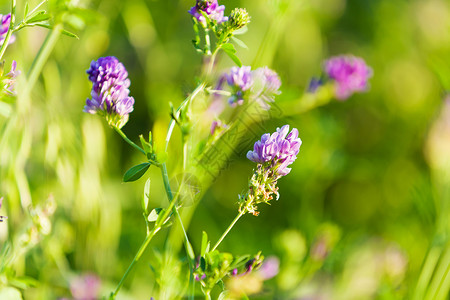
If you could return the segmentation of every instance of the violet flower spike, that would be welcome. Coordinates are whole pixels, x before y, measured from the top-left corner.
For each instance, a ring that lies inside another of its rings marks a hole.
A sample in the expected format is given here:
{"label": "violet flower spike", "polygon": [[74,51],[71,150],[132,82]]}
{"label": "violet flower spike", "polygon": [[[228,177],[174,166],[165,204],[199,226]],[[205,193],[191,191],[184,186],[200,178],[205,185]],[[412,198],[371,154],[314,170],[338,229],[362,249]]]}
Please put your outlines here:
{"label": "violet flower spike", "polygon": [[1,77],[0,81],[5,93],[10,96],[15,96],[16,94],[14,90],[14,89],[16,78],[19,74],[20,76],[20,71],[16,71],[17,64],[16,60],[12,62],[12,63],[10,72],[5,75]]}
{"label": "violet flower spike", "polygon": [[298,138],[298,131],[295,127],[288,135],[289,129],[289,125],[286,125],[280,128],[277,128],[276,132],[271,135],[267,133],[262,136],[260,141],[257,141],[254,145],[254,150],[247,153],[247,158],[252,161],[263,165],[267,165],[267,168],[272,169],[279,177],[287,175],[292,170],[287,167],[295,161],[299,152],[302,142],[300,138]]}
{"label": "violet flower spike", "polygon": [[84,112],[105,116],[108,122],[112,126],[123,127],[128,119],[128,114],[133,112],[134,98],[129,96],[129,92],[130,81],[126,70],[122,63],[115,57],[110,56],[100,58],[96,61],[92,61],[90,68],[87,72],[89,76],[89,80],[93,82],[91,94],[91,99],[87,99]]}
{"label": "violet flower spike", "polygon": [[232,96],[228,100],[231,106],[242,105],[244,101],[244,95],[246,91],[250,89],[253,83],[253,79],[251,70],[251,66],[244,66],[240,67],[232,67],[229,72],[226,76],[227,83],[234,91]]}
{"label": "violet flower spike", "polygon": [[[11,20],[11,15],[10,13],[6,15],[1,15],[0,13],[0,22],[1,20],[0,29],[0,47],[3,43],[9,28]],[[13,43],[15,40],[15,36],[13,35],[12,34],[9,40],[9,44]]]}
{"label": "violet flower spike", "polygon": [[204,26],[206,26],[206,20],[204,16],[203,16],[201,12],[206,13],[210,20],[215,21],[219,24],[228,21],[228,17],[224,16],[225,5],[219,5],[217,0],[197,0],[196,5],[191,8],[188,12],[190,14],[194,17]]}
{"label": "violet flower spike", "polygon": [[330,79],[335,80],[335,95],[337,99],[342,100],[346,99],[356,92],[362,92],[367,91],[369,87],[368,80],[373,74],[373,70],[368,66],[366,64],[362,58],[351,56],[336,56],[325,61],[324,66],[324,70]]}

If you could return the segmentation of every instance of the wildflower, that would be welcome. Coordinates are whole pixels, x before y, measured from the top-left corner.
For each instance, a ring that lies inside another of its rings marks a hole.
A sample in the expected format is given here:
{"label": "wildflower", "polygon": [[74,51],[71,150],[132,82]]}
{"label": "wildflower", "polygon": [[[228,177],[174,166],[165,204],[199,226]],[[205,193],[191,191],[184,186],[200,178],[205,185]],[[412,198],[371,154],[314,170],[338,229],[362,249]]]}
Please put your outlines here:
{"label": "wildflower", "polygon": [[128,120],[128,114],[133,112],[134,98],[129,96],[129,91],[130,81],[128,78],[128,74],[123,64],[119,62],[117,58],[111,56],[99,58],[97,61],[92,61],[90,68],[87,72],[89,76],[89,80],[93,82],[91,94],[92,99],[87,99],[84,112],[105,116],[110,125],[120,128],[124,126]]}
{"label": "wildflower", "polygon": [[80,276],[71,281],[70,285],[70,289],[73,297],[77,300],[90,300],[99,299],[100,288],[101,284],[100,280],[97,275],[91,274],[85,274],[87,275]]}
{"label": "wildflower", "polygon": [[280,263],[279,259],[275,256],[271,256],[264,260],[264,261],[258,273],[265,280],[267,280],[272,278],[276,276],[279,272],[279,267]]}
{"label": "wildflower", "polygon": [[[0,29],[0,45],[2,45],[9,28],[11,20],[11,15],[10,13],[6,15],[1,15],[0,13],[0,22],[1,20]],[[9,44],[13,43],[15,40],[15,36],[12,35],[9,40]]]}
{"label": "wildflower", "polygon": [[245,26],[249,23],[250,23],[250,17],[247,11],[243,8],[235,8],[231,13],[229,19],[229,24],[232,29],[235,30],[239,29]]}
{"label": "wildflower", "polygon": [[10,72],[5,75],[3,75],[4,62],[0,64],[0,80],[1,86],[6,94],[10,96],[14,96],[15,95],[14,88],[15,83],[15,79],[20,73],[20,71],[16,71],[17,63],[18,62],[14,61],[12,63]]}
{"label": "wildflower", "polygon": [[232,96],[228,100],[231,106],[242,105],[244,101],[244,95],[246,91],[250,89],[253,83],[251,68],[250,66],[244,66],[240,67],[231,67],[229,74],[226,74],[226,80],[228,84],[233,90]]}
{"label": "wildflower", "polygon": [[274,71],[267,67],[259,68],[252,72],[252,76],[255,83],[252,88],[254,94],[257,102],[259,103],[262,108],[268,110],[270,107],[268,103],[271,103],[275,101],[275,96],[281,94],[280,90],[281,82],[279,75]]}
{"label": "wildflower", "polygon": [[225,5],[219,5],[217,0],[197,0],[196,5],[191,8],[188,12],[200,22],[204,26],[206,26],[206,20],[202,13],[203,12],[208,16],[210,20],[217,22],[219,24],[228,21],[228,17],[224,16]]}
{"label": "wildflower", "polygon": [[315,93],[319,87],[321,87],[323,85],[323,81],[322,79],[313,77],[310,81],[308,87],[307,91],[310,93]]}
{"label": "wildflower", "polygon": [[249,191],[244,195],[239,195],[240,208],[238,209],[242,212],[249,212],[254,215],[258,215],[256,204],[264,202],[267,203],[273,199],[272,193],[279,197],[277,184],[277,180],[283,176],[287,175],[292,169],[287,167],[292,164],[296,159],[302,142],[298,135],[298,130],[294,128],[289,134],[289,124],[277,129],[276,132],[272,134],[267,133],[262,135],[261,139],[254,144],[254,150],[247,153],[247,158],[252,161],[257,163],[257,167],[255,172],[249,182]]}
{"label": "wildflower", "polygon": [[367,90],[369,86],[368,83],[368,79],[373,75],[373,70],[368,66],[366,64],[362,58],[351,56],[336,56],[338,57],[333,57],[325,61],[324,66],[324,70],[328,77],[335,81],[335,95],[339,100],[344,100],[351,96],[355,92],[363,92]]}

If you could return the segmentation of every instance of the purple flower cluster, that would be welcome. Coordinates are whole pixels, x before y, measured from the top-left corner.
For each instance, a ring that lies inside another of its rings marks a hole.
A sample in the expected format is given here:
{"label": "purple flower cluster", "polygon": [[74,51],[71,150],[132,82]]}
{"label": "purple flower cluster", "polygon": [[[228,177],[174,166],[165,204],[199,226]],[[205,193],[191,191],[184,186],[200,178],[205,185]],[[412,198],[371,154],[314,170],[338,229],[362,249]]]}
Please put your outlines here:
{"label": "purple flower cluster", "polygon": [[197,0],[196,5],[191,8],[188,12],[200,22],[201,24],[206,25],[206,20],[202,13],[200,12],[204,12],[208,16],[210,20],[215,21],[219,24],[228,21],[228,17],[224,16],[225,5],[219,5],[217,0]]}
{"label": "purple flower cluster", "polygon": [[134,98],[129,96],[129,92],[130,81],[126,70],[122,63],[115,57],[110,56],[100,58],[96,61],[92,61],[90,68],[87,72],[89,76],[89,80],[93,82],[91,94],[92,99],[87,99],[84,112],[94,114],[98,113],[106,116],[109,124],[120,128],[127,122],[129,113],[133,112]]}
{"label": "purple flower cluster", "polygon": [[7,95],[14,96],[15,94],[14,87],[15,83],[15,79],[20,73],[20,71],[16,71],[17,63],[18,62],[14,61],[12,63],[10,72],[5,75],[1,75],[1,84],[4,91]]}
{"label": "purple flower cluster", "polygon": [[[3,15],[0,14],[1,25],[0,26],[0,45],[2,45],[4,41],[5,37],[10,25],[11,18],[11,14]],[[13,43],[15,40],[15,36],[11,36],[9,40],[9,44]]]}
{"label": "purple flower cluster", "polygon": [[344,100],[351,96],[354,92],[363,92],[367,90],[369,86],[368,83],[368,79],[372,76],[373,72],[371,68],[367,66],[363,59],[355,56],[336,56],[325,61],[324,66],[324,70],[328,77],[335,81],[336,87],[335,93],[337,98],[341,100]]}
{"label": "purple flower cluster", "polygon": [[281,81],[277,73],[267,67],[259,68],[256,70],[252,71],[250,66],[244,66],[240,67],[232,67],[229,73],[224,75],[225,78],[228,84],[233,90],[232,96],[228,100],[231,105],[242,105],[244,102],[244,96],[247,91],[251,90],[256,99],[263,101],[259,101],[262,107],[268,109],[267,102],[273,102],[275,95],[281,94],[280,93],[279,89],[281,85]]}
{"label": "purple flower cluster", "polygon": [[270,168],[274,170],[277,175],[282,176],[287,175],[292,169],[287,167],[296,160],[302,142],[300,138],[298,138],[298,131],[295,127],[288,135],[289,129],[289,125],[285,125],[282,127],[277,129],[275,133],[271,134],[267,133],[261,136],[261,140],[254,143],[254,151],[248,151],[247,156],[248,159],[259,164],[267,165]]}

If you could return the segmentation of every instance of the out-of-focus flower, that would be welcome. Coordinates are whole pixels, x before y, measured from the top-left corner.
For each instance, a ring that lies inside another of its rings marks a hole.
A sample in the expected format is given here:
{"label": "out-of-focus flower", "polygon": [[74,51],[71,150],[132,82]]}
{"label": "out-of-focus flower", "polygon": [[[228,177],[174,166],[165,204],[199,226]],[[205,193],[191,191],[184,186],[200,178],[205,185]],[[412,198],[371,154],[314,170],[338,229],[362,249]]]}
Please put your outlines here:
{"label": "out-of-focus flower", "polygon": [[250,17],[248,13],[245,8],[235,8],[231,13],[229,19],[229,24],[231,29],[236,30],[241,28],[245,26],[249,23],[250,23]]}
{"label": "out-of-focus flower", "polygon": [[334,80],[335,84],[335,95],[337,99],[344,100],[351,96],[354,92],[364,92],[369,88],[368,80],[373,74],[373,70],[368,66],[366,64],[362,58],[351,56],[344,56],[339,56],[333,57],[325,61],[324,66],[324,71],[330,79]]}
{"label": "out-of-focus flower", "polygon": [[17,64],[16,60],[12,62],[12,63],[10,72],[4,75],[3,74],[4,65],[3,61],[0,65],[0,79],[2,88],[4,92],[5,93],[9,96],[14,96],[15,94],[14,87],[16,79],[16,78],[20,73],[21,72],[16,70]]}
{"label": "out-of-focus flower", "polygon": [[308,87],[307,91],[310,93],[315,93],[319,87],[323,85],[323,81],[322,79],[313,77],[310,81]]}
{"label": "out-of-focus flower", "polygon": [[222,89],[224,78],[231,88],[231,97],[227,98],[231,106],[242,105],[245,99],[254,100],[258,102],[263,109],[269,109],[270,107],[268,103],[274,102],[275,96],[281,93],[279,89],[281,85],[281,81],[277,73],[267,67],[263,67],[252,71],[250,66],[244,66],[240,67],[232,67],[229,72],[225,74],[219,79],[220,87]]}
{"label": "out-of-focus flower", "polygon": [[288,135],[289,129],[289,125],[285,125],[281,128],[277,128],[276,132],[271,135],[267,133],[262,136],[261,139],[254,144],[254,150],[247,153],[247,158],[252,161],[261,164],[263,164],[266,169],[271,169],[273,173],[279,176],[287,175],[291,169],[287,167],[296,160],[302,142],[300,138],[298,138],[298,131],[295,127]]}
{"label": "out-of-focus flower", "polygon": [[250,89],[253,82],[251,68],[250,66],[244,66],[240,67],[232,67],[229,72],[226,76],[227,83],[233,90],[232,96],[228,100],[231,105],[242,105],[244,101],[244,93]]}
{"label": "out-of-focus flower", "polygon": [[279,272],[279,267],[280,263],[279,259],[275,256],[272,256],[265,259],[262,265],[258,271],[259,275],[261,276],[263,280],[267,280],[272,278],[276,276]]}
{"label": "out-of-focus flower", "polygon": [[101,282],[97,275],[91,274],[88,274],[77,277],[71,281],[70,286],[70,290],[74,299],[77,300],[92,300],[99,299],[100,290]]}
{"label": "out-of-focus flower", "polygon": [[[10,13],[6,15],[2,15],[0,14],[1,25],[0,26],[0,45],[2,45],[6,36],[8,30],[10,25],[11,19],[11,15]],[[9,40],[9,44],[13,43],[15,41],[15,37],[16,36],[12,35]]]}
{"label": "out-of-focus flower", "polygon": [[219,24],[228,21],[228,17],[224,16],[225,5],[219,5],[217,0],[197,0],[196,5],[191,8],[188,12],[200,22],[204,26],[206,26],[206,20],[202,13],[203,12],[208,16],[210,20],[215,21]]}
{"label": "out-of-focus flower", "polygon": [[281,128],[277,128],[276,132],[272,134],[267,133],[262,136],[260,140],[255,143],[253,151],[248,151],[247,158],[252,161],[257,163],[257,167],[255,172],[250,180],[248,193],[239,196],[240,212],[249,212],[254,215],[258,215],[256,204],[263,203],[268,203],[273,199],[272,194],[276,194],[278,200],[278,193],[277,180],[281,177],[287,175],[292,169],[287,167],[296,160],[300,147],[302,143],[300,138],[298,138],[298,130],[294,128],[288,135],[290,125],[286,125]]}
{"label": "out-of-focus flower", "polygon": [[126,70],[122,63],[115,57],[110,56],[100,58],[96,61],[92,61],[90,68],[87,72],[89,76],[89,80],[93,82],[91,94],[92,99],[87,99],[84,112],[105,116],[110,125],[120,128],[124,126],[128,120],[128,114],[133,112],[134,98],[129,96],[129,92],[130,81]]}

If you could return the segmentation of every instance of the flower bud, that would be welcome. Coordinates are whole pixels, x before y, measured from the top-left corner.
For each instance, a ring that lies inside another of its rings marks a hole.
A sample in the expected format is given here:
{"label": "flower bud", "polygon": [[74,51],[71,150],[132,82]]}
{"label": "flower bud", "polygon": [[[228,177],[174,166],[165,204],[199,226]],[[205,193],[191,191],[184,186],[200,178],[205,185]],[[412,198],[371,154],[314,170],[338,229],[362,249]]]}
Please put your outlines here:
{"label": "flower bud", "polygon": [[235,30],[239,29],[245,26],[249,23],[250,23],[250,17],[246,9],[242,8],[235,8],[231,13],[229,19],[229,23],[231,28]]}

